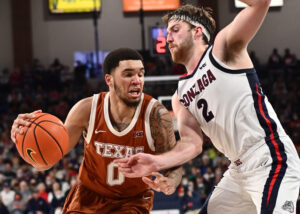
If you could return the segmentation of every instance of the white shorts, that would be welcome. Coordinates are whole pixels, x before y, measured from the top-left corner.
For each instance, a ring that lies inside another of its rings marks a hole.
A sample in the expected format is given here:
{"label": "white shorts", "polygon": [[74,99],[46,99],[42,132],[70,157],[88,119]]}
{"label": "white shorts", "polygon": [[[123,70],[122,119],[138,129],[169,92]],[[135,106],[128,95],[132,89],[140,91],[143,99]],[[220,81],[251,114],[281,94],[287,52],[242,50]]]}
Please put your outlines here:
{"label": "white shorts", "polygon": [[[289,138],[284,138],[284,149],[273,154],[271,149],[266,144],[257,149],[252,155],[244,160],[239,160],[241,164],[235,167],[233,163],[225,173],[219,184],[217,185],[200,213],[217,214],[296,214],[296,203],[299,195],[300,179],[300,163],[298,155],[292,143]],[[279,152],[282,155],[278,158]]]}

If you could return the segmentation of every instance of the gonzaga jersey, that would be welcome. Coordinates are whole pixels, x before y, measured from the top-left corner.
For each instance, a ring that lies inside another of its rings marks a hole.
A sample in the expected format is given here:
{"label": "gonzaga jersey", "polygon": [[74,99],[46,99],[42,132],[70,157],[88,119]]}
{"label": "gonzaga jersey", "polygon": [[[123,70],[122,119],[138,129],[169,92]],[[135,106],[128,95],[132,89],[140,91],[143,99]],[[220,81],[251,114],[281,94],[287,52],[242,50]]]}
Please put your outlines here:
{"label": "gonzaga jersey", "polygon": [[85,139],[84,158],[79,173],[79,181],[86,187],[93,191],[105,196],[112,198],[124,198],[133,196],[146,191],[148,187],[142,180],[141,178],[128,178],[126,177],[118,171],[118,167],[113,162],[114,159],[128,157],[139,152],[141,152],[153,154],[155,150],[153,140],[151,136],[149,121],[149,117],[152,107],[156,100],[146,94],[142,94],[141,100],[130,124],[126,129],[120,132],[114,129],[110,120],[109,113],[109,93],[101,93],[93,96],[89,125]]}
{"label": "gonzaga jersey", "polygon": [[248,155],[266,142],[271,149],[273,156],[283,160],[285,156],[283,143],[277,138],[286,135],[274,111],[267,98],[263,93],[255,70],[254,68],[237,70],[232,70],[215,58],[212,53],[212,45],[206,50],[192,74],[181,76],[178,85],[177,93],[181,104],[191,112],[198,121],[204,133],[209,137],[216,148],[227,156],[232,161],[237,161],[242,155]]}

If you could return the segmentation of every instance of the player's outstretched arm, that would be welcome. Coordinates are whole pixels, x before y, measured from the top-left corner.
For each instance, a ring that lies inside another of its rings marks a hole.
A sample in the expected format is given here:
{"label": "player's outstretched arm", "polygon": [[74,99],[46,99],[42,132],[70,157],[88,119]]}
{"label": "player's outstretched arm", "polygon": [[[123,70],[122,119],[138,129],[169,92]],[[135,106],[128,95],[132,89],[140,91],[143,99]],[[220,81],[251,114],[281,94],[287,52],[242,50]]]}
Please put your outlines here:
{"label": "player's outstretched arm", "polygon": [[248,66],[247,62],[243,62],[242,59],[246,60],[245,56],[247,51],[247,47],[249,43],[255,35],[261,26],[269,8],[271,0],[239,0],[249,5],[239,12],[232,22],[217,34],[214,44],[214,48],[213,53],[221,60],[228,63],[237,61]]}
{"label": "player's outstretched arm", "polygon": [[172,105],[174,113],[177,119],[177,125],[180,136],[180,140],[179,140],[174,148],[169,152],[165,153],[158,157],[159,161],[158,168],[161,169],[169,168],[175,166],[181,165],[186,162],[192,159],[198,155],[202,152],[202,148],[203,140],[201,127],[195,117],[185,108],[183,106],[179,101],[177,93],[175,93],[172,98]]}

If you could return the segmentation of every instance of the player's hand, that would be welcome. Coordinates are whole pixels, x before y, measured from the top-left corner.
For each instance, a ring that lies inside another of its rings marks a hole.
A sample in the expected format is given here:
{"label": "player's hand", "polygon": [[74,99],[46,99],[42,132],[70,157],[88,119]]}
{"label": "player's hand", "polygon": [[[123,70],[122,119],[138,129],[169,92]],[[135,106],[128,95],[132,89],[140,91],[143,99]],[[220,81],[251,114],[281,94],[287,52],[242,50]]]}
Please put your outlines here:
{"label": "player's hand", "polygon": [[19,114],[17,118],[15,119],[11,129],[11,138],[14,143],[16,142],[16,135],[19,134],[24,134],[24,127],[30,125],[30,121],[29,123],[28,120],[35,118],[35,114],[37,113],[41,113],[42,111],[43,110],[38,110],[31,113],[29,113]]}
{"label": "player's hand", "polygon": [[170,195],[174,193],[176,189],[176,185],[174,182],[174,180],[167,177],[157,172],[153,172],[151,176],[155,176],[155,178],[156,179],[152,180],[147,177],[142,177],[142,179],[149,187],[158,192],[162,192],[167,195]]}
{"label": "player's hand", "polygon": [[119,170],[124,176],[132,178],[135,177],[141,177],[151,175],[152,172],[158,171],[156,166],[155,163],[155,156],[150,154],[143,153],[139,153],[137,154],[127,158],[114,160],[114,163],[118,165]]}

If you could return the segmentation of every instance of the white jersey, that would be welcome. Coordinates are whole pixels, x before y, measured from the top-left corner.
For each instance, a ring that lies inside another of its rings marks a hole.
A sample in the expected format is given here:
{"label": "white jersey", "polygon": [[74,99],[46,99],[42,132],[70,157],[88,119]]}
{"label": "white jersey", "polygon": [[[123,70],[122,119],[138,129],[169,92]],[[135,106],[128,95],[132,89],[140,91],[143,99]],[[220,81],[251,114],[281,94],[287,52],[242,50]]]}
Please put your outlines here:
{"label": "white jersey", "polygon": [[267,98],[262,92],[256,72],[254,68],[237,70],[232,70],[215,58],[212,53],[212,45],[204,53],[192,74],[181,76],[178,85],[177,91],[179,99],[183,106],[189,110],[199,122],[203,131],[211,140],[215,147],[232,161],[235,161],[250,154],[265,143],[270,147],[274,156],[278,158],[285,159],[284,148],[283,144],[278,138],[286,135],[286,134],[277,117],[277,116]]}

